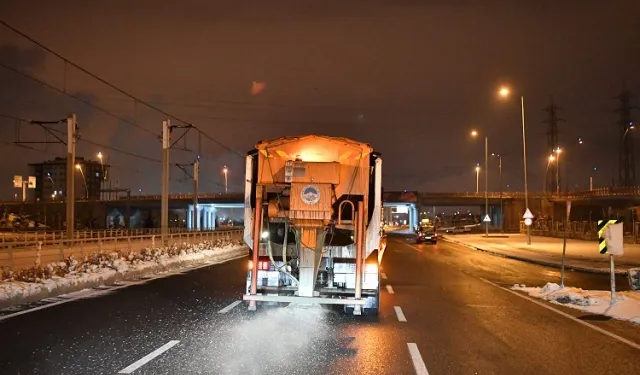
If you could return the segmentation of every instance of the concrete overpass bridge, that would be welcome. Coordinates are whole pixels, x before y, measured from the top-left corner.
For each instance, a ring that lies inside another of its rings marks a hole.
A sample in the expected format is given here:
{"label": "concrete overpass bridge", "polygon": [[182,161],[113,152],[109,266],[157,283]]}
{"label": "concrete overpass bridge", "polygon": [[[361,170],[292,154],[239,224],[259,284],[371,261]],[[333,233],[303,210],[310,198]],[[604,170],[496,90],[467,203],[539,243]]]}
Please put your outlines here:
{"label": "concrete overpass bridge", "polygon": [[[529,206],[534,215],[559,219],[564,217],[565,201],[572,200],[572,220],[592,220],[619,215],[621,211],[629,212],[629,208],[640,206],[640,186],[631,188],[607,188],[588,191],[573,191],[560,194],[543,194],[536,192],[529,193]],[[76,205],[78,218],[81,222],[95,219],[100,228],[110,218],[120,215],[131,220],[131,226],[149,225],[148,222],[159,222],[160,195],[132,195],[106,200],[78,201]],[[386,207],[401,206],[409,206],[412,211],[413,221],[417,223],[417,213],[424,208],[454,206],[476,206],[481,208],[484,216],[485,192],[474,193],[399,191],[384,192],[383,200]],[[524,192],[488,192],[489,214],[493,223],[503,222],[506,229],[517,229],[526,207]],[[240,210],[244,205],[244,193],[219,194],[215,193],[200,193],[198,197],[198,207],[203,227],[208,228],[215,224],[215,212],[224,208]],[[0,203],[0,209],[12,212],[23,211],[40,221],[55,226],[64,220],[65,208],[64,202],[23,202],[9,201]],[[188,223],[193,213],[193,194],[171,194],[169,202],[173,215],[173,226],[183,226]]]}

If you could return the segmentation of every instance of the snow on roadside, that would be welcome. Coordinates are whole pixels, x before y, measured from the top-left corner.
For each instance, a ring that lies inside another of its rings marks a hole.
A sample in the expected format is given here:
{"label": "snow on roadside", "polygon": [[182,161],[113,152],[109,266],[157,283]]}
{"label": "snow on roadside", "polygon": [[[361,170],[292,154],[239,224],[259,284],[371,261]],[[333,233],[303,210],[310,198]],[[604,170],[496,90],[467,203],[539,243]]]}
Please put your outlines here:
{"label": "snow on roadside", "polygon": [[95,254],[87,255],[84,259],[78,260],[72,256],[62,262],[56,262],[48,264],[43,267],[35,267],[16,273],[4,273],[0,285],[0,301],[20,297],[26,297],[41,293],[51,292],[57,289],[76,286],[91,282],[98,283],[120,274],[126,277],[127,273],[149,270],[159,266],[166,266],[181,262],[196,262],[240,250],[245,246],[241,240],[232,240],[226,241],[218,240],[204,242],[196,245],[184,244],[167,248],[145,248],[135,252],[120,251],[102,254]]}
{"label": "snow on roadside", "polygon": [[530,296],[546,300],[552,303],[569,307],[590,313],[608,316],[616,319],[629,321],[633,323],[640,324],[640,292],[616,292],[617,299],[613,306],[610,305],[611,292],[607,291],[584,290],[580,288],[567,287],[561,288],[557,283],[548,283],[543,287],[528,287],[516,284],[510,289],[528,293]]}

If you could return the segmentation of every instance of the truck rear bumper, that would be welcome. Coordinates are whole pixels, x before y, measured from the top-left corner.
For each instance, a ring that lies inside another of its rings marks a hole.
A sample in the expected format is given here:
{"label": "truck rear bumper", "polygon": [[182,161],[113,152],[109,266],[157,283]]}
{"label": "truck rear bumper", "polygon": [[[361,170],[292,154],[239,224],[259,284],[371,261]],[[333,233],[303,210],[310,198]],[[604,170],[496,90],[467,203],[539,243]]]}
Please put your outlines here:
{"label": "truck rear bumper", "polygon": [[242,296],[244,301],[256,301],[279,302],[290,303],[313,304],[326,304],[349,305],[367,305],[367,299],[334,298],[324,297],[310,297],[290,296],[268,295],[250,295],[246,294]]}

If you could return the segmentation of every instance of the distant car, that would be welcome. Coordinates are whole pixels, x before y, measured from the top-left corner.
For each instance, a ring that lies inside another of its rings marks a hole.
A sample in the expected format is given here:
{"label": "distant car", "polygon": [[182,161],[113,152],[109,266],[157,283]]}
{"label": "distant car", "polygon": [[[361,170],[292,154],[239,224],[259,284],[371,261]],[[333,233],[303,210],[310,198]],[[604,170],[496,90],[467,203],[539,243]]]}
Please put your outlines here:
{"label": "distant car", "polygon": [[458,234],[463,233],[467,230],[463,227],[453,227],[451,228],[447,228],[445,231],[445,233],[452,234]]}
{"label": "distant car", "polygon": [[435,229],[435,227],[420,227],[416,232],[416,243],[419,244],[423,242],[429,242],[433,244],[437,244],[437,233]]}

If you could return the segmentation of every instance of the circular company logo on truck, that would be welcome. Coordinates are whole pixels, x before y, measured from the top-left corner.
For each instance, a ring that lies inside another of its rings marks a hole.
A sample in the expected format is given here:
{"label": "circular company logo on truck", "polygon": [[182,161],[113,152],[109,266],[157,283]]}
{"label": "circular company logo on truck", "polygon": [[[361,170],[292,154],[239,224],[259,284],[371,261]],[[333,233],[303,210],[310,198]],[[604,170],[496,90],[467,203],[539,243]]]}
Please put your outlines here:
{"label": "circular company logo on truck", "polygon": [[307,204],[313,204],[317,203],[320,199],[320,192],[317,186],[313,185],[307,185],[302,189],[301,196],[302,201],[306,203]]}

